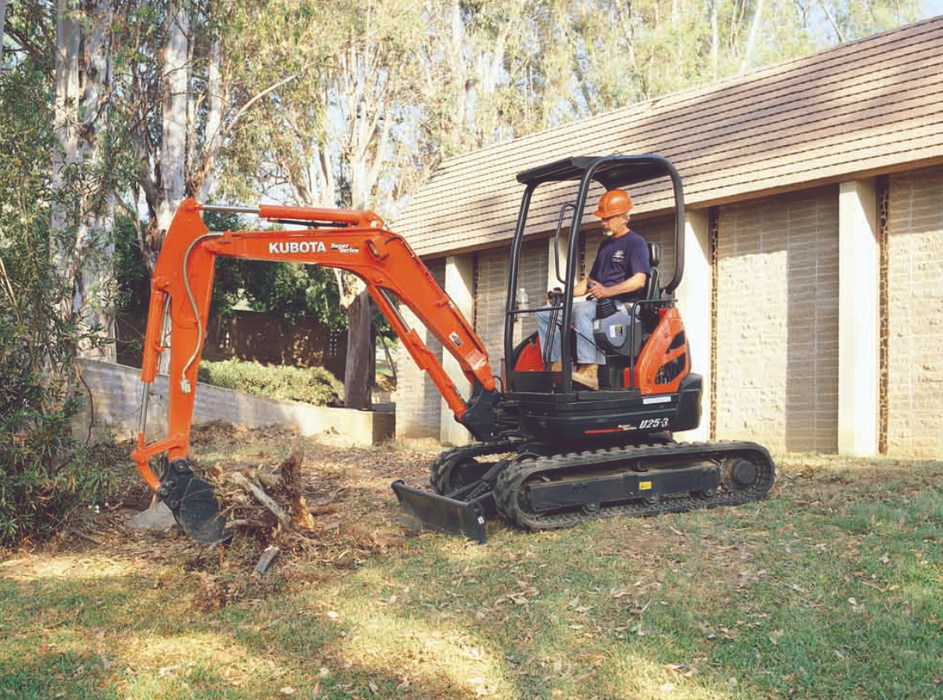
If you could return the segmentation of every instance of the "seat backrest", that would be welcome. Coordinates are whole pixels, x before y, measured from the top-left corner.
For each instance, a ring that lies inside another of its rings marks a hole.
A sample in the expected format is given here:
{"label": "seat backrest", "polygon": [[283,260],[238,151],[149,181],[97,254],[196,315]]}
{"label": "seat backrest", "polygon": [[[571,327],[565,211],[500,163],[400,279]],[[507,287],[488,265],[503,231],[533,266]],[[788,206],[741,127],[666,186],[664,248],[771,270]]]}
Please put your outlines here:
{"label": "seat backrest", "polygon": [[652,241],[647,241],[647,245],[649,253],[651,272],[648,276],[644,290],[644,299],[651,299],[658,298],[661,292],[660,285],[660,277],[658,267],[660,262],[661,248],[659,243]]}

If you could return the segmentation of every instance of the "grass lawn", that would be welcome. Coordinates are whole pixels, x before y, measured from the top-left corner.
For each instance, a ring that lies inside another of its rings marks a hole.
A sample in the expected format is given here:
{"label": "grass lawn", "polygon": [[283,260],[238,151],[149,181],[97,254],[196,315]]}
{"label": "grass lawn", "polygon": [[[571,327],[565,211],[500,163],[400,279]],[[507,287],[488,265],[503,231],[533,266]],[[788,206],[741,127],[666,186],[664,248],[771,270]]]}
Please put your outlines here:
{"label": "grass lawn", "polygon": [[[184,539],[120,534],[97,545],[77,537],[44,551],[7,553],[0,563],[0,698],[564,698],[587,699],[943,698],[943,463],[789,455],[778,457],[780,477],[769,499],[759,504],[643,520],[610,519],[563,531],[533,534],[491,521],[485,547],[433,534],[404,537],[396,530],[393,493],[371,488],[344,491],[365,537],[371,537],[370,513],[390,523],[386,546],[363,547],[343,538],[297,556],[283,555],[264,579],[253,578],[254,542],[238,542],[221,557]],[[377,465],[404,458],[391,449],[368,453]],[[429,454],[408,453],[419,475]],[[359,524],[341,518],[340,532]],[[315,470],[306,476],[314,481],[328,477]]]}

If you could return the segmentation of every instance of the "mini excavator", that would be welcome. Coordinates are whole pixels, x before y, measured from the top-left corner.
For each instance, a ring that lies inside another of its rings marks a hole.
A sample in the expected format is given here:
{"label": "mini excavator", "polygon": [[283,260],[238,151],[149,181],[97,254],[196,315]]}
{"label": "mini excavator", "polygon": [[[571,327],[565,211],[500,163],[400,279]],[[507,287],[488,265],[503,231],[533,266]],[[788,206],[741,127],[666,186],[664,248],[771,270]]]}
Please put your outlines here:
{"label": "mini excavator", "polygon": [[[359,276],[418,367],[429,374],[457,419],[476,441],[444,452],[430,466],[432,492],[394,481],[404,523],[413,528],[458,533],[485,543],[485,517],[495,513],[518,526],[531,529],[559,528],[610,515],[645,516],[742,503],[764,498],[774,483],[776,467],[767,449],[753,442],[675,442],[673,433],[697,428],[701,418],[702,377],[691,372],[688,339],[673,295],[682,278],[684,263],[684,204],[682,179],[672,163],[659,155],[647,154],[568,158],[522,172],[517,177],[524,189],[510,254],[504,329],[504,371],[496,378],[481,339],[403,237],[389,230],[374,212],[270,205],[255,208],[203,205],[189,198],[182,202],[169,229],[153,275],[142,370],[140,429],[133,458],[145,482],[169,507],[185,531],[196,540],[215,543],[229,538],[212,485],[194,473],[188,458],[197,374],[206,331],[217,256],[313,264],[345,270]],[[672,278],[663,287],[659,278],[659,245],[648,242],[652,270],[641,299],[620,310],[600,301],[593,327],[594,341],[607,357],[599,369],[599,388],[591,390],[574,379],[572,311],[584,212],[592,186],[634,188],[668,178],[674,195],[674,266]],[[515,299],[528,214],[535,191],[542,186],[565,187],[575,187],[573,198],[560,207],[554,237],[557,251],[565,218],[570,220],[564,270],[557,255],[555,271],[560,290],[538,309],[519,308]],[[148,402],[161,353],[165,310],[170,322],[167,437],[148,443],[145,438]],[[551,365],[536,333],[515,343],[515,322],[542,309],[552,314],[551,328],[561,328],[561,366]],[[456,360],[472,388],[466,400],[438,360],[398,310],[405,305]],[[293,225],[288,230],[210,232],[202,221],[202,210],[253,214],[269,222]],[[161,477],[152,472],[150,461],[167,454]]]}

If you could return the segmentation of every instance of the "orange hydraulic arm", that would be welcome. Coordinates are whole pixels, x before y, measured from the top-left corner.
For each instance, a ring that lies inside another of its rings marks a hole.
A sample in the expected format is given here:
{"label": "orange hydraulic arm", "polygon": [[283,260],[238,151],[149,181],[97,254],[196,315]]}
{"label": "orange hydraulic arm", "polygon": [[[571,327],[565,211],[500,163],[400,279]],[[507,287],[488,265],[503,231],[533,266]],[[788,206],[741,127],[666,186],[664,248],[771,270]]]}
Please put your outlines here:
{"label": "orange hydraulic arm", "polygon": [[[374,212],[267,205],[252,209],[204,206],[189,198],[180,205],[167,234],[153,275],[142,370],[143,390],[138,444],[132,456],[147,484],[156,491],[161,482],[148,466],[148,459],[168,451],[170,460],[187,457],[196,383],[212,292],[215,260],[217,256],[315,264],[350,271],[363,279],[371,296],[421,369],[428,372],[459,421],[469,408],[440,363],[413,329],[408,328],[391,302],[393,296],[410,309],[457,360],[470,383],[493,395],[496,385],[483,344],[464,317],[402,237],[383,228],[383,222]],[[170,334],[168,429],[167,438],[145,445],[146,414],[150,385],[154,382],[160,353],[165,307],[169,306]],[[210,233],[200,217],[204,208],[257,213],[261,219],[309,223],[319,228],[283,231]]]}

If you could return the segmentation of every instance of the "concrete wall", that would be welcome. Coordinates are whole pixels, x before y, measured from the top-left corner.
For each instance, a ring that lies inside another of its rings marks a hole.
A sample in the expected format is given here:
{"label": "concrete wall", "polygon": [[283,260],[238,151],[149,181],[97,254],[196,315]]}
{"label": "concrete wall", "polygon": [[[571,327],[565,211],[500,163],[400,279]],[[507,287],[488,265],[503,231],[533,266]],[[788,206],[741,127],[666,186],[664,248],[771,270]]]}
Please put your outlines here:
{"label": "concrete wall", "polygon": [[[711,249],[710,213],[706,210],[687,211],[684,248],[685,254],[683,279],[676,291],[677,304],[682,316],[689,345],[692,372],[701,375],[703,383],[701,402],[702,414],[700,425],[695,429],[678,433],[677,438],[683,441],[705,441],[711,438],[712,392],[712,343],[714,323],[712,312],[712,298],[713,276]],[[660,265],[662,287],[671,279],[673,269],[673,252],[671,262],[665,261]]]}
{"label": "concrete wall", "polygon": [[891,176],[887,246],[888,276],[888,368],[887,395],[888,419],[887,450],[890,455],[939,457],[943,450],[943,337],[943,169],[937,169]]}
{"label": "concrete wall", "polygon": [[[465,254],[458,256],[450,256],[446,259],[445,280],[445,289],[455,306],[456,311],[460,312],[469,324],[474,317],[474,296],[476,267],[474,254]],[[472,441],[472,437],[465,427],[456,420],[453,412],[443,397],[440,401],[440,441],[452,445],[465,445]],[[463,399],[467,401],[472,394],[472,386],[465,376],[460,363],[454,356],[443,348],[442,359],[443,369],[447,372]]]}
{"label": "concrete wall", "polygon": [[[428,374],[419,369],[401,342],[396,359],[397,373],[397,417],[396,434],[397,438],[439,438],[441,415],[440,393]],[[414,328],[421,339],[433,354],[441,360],[442,356],[442,345],[430,334],[424,326],[405,306],[401,304],[400,309],[402,316],[410,328]],[[425,263],[439,284],[445,289],[446,260],[443,258]]]}
{"label": "concrete wall", "polygon": [[[353,444],[377,444],[394,436],[395,428],[395,414],[313,406],[297,402],[265,399],[200,383],[197,388],[193,420],[194,424],[216,421],[223,421],[254,427],[275,425],[295,427],[301,435],[326,437]],[[87,409],[75,428],[76,432],[83,437],[87,434],[89,421],[93,419],[93,434],[109,431],[120,437],[137,435],[141,394],[140,371],[126,366],[89,360],[80,360],[81,373],[92,394],[92,412]],[[167,429],[167,376],[159,375],[152,388],[148,411],[147,440],[152,442],[165,436]]]}

